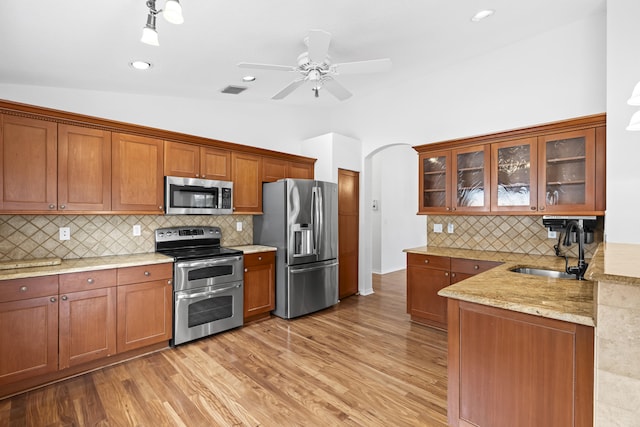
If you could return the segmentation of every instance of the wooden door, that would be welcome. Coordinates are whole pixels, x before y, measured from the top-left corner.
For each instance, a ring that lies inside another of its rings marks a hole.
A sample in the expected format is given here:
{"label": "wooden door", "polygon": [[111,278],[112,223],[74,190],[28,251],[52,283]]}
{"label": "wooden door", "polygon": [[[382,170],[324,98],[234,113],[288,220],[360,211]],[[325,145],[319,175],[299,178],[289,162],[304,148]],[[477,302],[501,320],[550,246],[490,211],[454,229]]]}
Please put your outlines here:
{"label": "wooden door", "polygon": [[288,162],[284,160],[267,157],[263,157],[263,167],[262,182],[274,182],[280,179],[288,178]]}
{"label": "wooden door", "polygon": [[596,165],[595,157],[596,145],[596,133],[594,128],[582,130],[549,135],[538,138],[538,157],[539,173],[538,210],[551,213],[560,212],[587,212],[595,210],[595,187]]}
{"label": "wooden door", "polygon": [[7,211],[11,210],[20,211],[52,211],[57,209],[57,123],[48,121],[7,115],[0,115],[0,166],[3,170],[0,174],[0,209]]}
{"label": "wooden door", "polygon": [[188,144],[170,141],[164,141],[164,175],[191,178],[195,178],[200,177],[200,147],[195,145]]}
{"label": "wooden door", "polygon": [[64,369],[94,360],[107,357],[116,353],[116,286],[95,289],[78,292],[65,293],[60,295],[59,332],[59,368]]}
{"label": "wooden door", "polygon": [[59,124],[58,129],[58,209],[66,211],[110,211],[111,205],[111,132],[101,130],[63,124]]}
{"label": "wooden door", "polygon": [[173,291],[169,280],[164,279],[117,287],[117,352],[123,352],[170,340],[172,336],[172,319]]}
{"label": "wooden door", "polygon": [[275,252],[261,252],[263,253],[248,254],[244,256],[244,318],[245,322],[261,317],[268,317],[270,312],[275,308]]}
{"label": "wooden door", "polygon": [[57,371],[58,367],[58,313],[57,290],[57,277],[56,280],[56,295],[0,303],[0,344],[0,385],[3,385]]}
{"label": "wooden door", "polygon": [[239,214],[249,214],[262,213],[262,159],[260,156],[248,154],[240,152],[232,152],[232,180],[234,184],[233,195],[234,213]]}
{"label": "wooden door", "polygon": [[112,178],[112,210],[117,211],[148,213],[163,213],[163,141],[156,139],[134,135],[113,133],[112,165],[113,169]]}
{"label": "wooden door", "polygon": [[226,150],[204,147],[200,147],[200,176],[203,178],[216,180],[229,181],[231,180],[231,155],[230,151]]}
{"label": "wooden door", "polygon": [[341,169],[338,169],[338,230],[339,236],[338,249],[339,271],[339,298],[343,298],[358,293],[359,237],[359,172]]}
{"label": "wooden door", "polygon": [[529,213],[537,211],[537,138],[525,138],[517,140],[491,144],[491,211],[496,211]]}
{"label": "wooden door", "polygon": [[438,295],[438,291],[450,285],[450,257],[431,256],[407,253],[407,308],[412,320],[442,329],[447,329],[447,299]]}

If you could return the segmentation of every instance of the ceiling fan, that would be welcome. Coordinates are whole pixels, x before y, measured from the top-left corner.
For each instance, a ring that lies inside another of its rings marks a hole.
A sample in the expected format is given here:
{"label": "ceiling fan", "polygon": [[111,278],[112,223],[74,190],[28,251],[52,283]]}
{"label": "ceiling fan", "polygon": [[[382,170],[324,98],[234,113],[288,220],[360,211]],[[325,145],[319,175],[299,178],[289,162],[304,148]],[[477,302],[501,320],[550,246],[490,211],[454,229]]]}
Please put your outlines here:
{"label": "ceiling fan", "polygon": [[347,99],[353,95],[333,77],[344,74],[370,73],[387,71],[391,66],[391,60],[387,58],[382,59],[332,64],[328,52],[331,37],[330,33],[320,30],[311,30],[305,40],[308,50],[297,57],[297,66],[250,63],[240,62],[237,67],[244,68],[277,71],[295,72],[301,75],[271,98],[276,100],[283,99],[309,80],[313,85],[312,90],[317,98],[321,88],[325,89],[340,101]]}

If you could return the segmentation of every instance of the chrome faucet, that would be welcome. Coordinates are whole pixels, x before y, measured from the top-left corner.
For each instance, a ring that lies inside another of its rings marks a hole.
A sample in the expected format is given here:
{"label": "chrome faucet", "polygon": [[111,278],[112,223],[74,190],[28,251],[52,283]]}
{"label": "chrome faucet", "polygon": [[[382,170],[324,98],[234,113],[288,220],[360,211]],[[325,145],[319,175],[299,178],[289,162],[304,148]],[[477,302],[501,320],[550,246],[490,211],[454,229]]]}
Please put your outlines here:
{"label": "chrome faucet", "polygon": [[575,230],[577,238],[578,248],[578,266],[569,266],[567,265],[565,269],[567,273],[576,275],[576,280],[584,280],[584,275],[588,265],[584,258],[584,251],[585,237],[583,223],[583,219],[573,220],[568,222],[566,228],[566,232],[563,244],[567,247],[571,246],[572,242],[571,233]]}

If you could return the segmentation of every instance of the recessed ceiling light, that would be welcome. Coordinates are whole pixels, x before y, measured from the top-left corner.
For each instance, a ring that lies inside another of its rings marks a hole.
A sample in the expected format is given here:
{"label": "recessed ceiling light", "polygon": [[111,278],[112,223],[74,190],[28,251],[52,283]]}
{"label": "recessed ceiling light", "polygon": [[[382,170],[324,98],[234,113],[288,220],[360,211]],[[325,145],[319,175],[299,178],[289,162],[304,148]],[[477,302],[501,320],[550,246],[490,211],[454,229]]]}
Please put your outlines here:
{"label": "recessed ceiling light", "polygon": [[487,10],[482,10],[476,13],[471,19],[471,21],[476,22],[478,22],[494,14],[495,12],[496,11],[489,9],[485,9]]}
{"label": "recessed ceiling light", "polygon": [[148,62],[142,61],[131,61],[129,65],[134,68],[140,70],[146,70],[152,67],[152,64]]}
{"label": "recessed ceiling light", "polygon": [[245,76],[241,79],[245,82],[252,82],[256,80],[256,78],[255,76],[248,75],[246,76]]}

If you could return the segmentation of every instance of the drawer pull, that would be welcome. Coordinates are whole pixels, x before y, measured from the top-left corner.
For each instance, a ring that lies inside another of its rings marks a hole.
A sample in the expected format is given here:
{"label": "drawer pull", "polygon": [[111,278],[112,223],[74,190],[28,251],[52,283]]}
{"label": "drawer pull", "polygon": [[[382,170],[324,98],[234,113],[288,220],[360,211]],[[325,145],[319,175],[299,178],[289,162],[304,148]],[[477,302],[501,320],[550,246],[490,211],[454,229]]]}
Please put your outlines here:
{"label": "drawer pull", "polygon": [[428,258],[427,260],[426,258],[424,261],[425,264],[428,264],[429,262]]}
{"label": "drawer pull", "polygon": [[27,286],[23,286],[19,288],[19,291],[21,292],[25,292],[29,289],[28,288]]}
{"label": "drawer pull", "polygon": [[68,299],[69,298],[65,295],[60,298],[64,301],[67,301]]}
{"label": "drawer pull", "polygon": [[92,278],[88,278],[87,281],[88,284],[92,284],[94,283],[94,279]]}
{"label": "drawer pull", "polygon": [[148,277],[149,276],[152,274],[148,271],[146,271],[145,270],[144,275]]}
{"label": "drawer pull", "polygon": [[474,265],[474,270],[478,270],[479,269],[479,265]]}
{"label": "drawer pull", "polygon": [[244,271],[245,273],[248,272],[248,268],[245,268]]}
{"label": "drawer pull", "polygon": [[53,303],[57,301],[55,297],[51,297],[50,299],[50,303],[51,302]]}
{"label": "drawer pull", "polygon": [[456,273],[451,273],[451,277],[456,277]]}
{"label": "drawer pull", "polygon": [[261,255],[260,257],[259,255],[258,260],[261,261],[262,259]]}
{"label": "drawer pull", "polygon": [[447,272],[444,273],[445,276],[449,276],[449,273]]}

